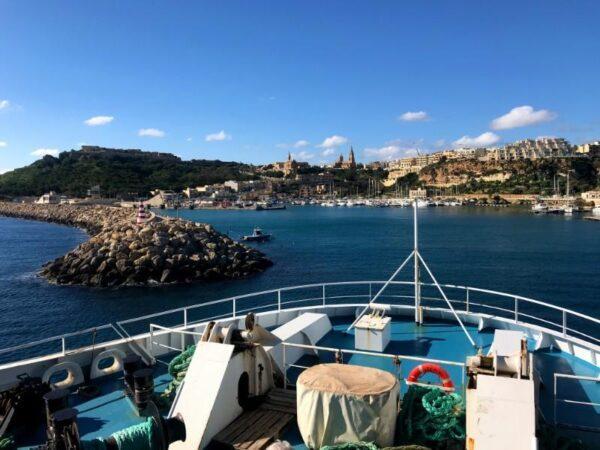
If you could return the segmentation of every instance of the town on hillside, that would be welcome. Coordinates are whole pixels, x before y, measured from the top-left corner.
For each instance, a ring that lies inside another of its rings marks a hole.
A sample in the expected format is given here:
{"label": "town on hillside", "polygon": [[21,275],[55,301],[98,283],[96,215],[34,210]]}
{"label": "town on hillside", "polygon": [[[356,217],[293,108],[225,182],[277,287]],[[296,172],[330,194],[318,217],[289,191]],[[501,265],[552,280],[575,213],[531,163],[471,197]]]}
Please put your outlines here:
{"label": "town on hillside", "polygon": [[[495,148],[461,148],[444,150],[432,153],[419,153],[396,160],[371,162],[367,164],[357,163],[353,147],[349,148],[347,158],[342,154],[331,164],[315,165],[295,160],[290,152],[283,161],[257,166],[245,165],[243,176],[208,184],[187,186],[180,190],[166,185],[148,191],[107,195],[100,184],[91,186],[82,198],[74,198],[52,191],[36,199],[29,197],[16,197],[16,201],[36,201],[40,203],[113,203],[118,200],[125,205],[143,204],[157,208],[202,208],[275,210],[285,208],[285,204],[322,204],[326,206],[382,206],[405,205],[408,199],[418,198],[431,204],[492,204],[501,205],[517,203],[543,204],[551,209],[559,208],[592,209],[600,204],[600,190],[598,180],[600,168],[600,141],[573,146],[564,138],[544,137],[536,139],[526,139]],[[89,154],[109,153],[117,155],[147,154],[138,150],[117,150],[86,146],[80,151]],[[154,159],[181,162],[176,156],[164,153],[152,153]]]}

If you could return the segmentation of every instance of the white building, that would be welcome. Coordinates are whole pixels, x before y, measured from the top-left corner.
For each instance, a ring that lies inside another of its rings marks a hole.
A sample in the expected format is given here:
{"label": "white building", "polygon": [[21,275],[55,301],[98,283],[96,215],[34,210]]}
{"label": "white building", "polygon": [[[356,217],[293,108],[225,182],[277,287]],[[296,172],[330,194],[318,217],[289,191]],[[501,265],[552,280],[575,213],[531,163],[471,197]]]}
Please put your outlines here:
{"label": "white building", "polygon": [[584,200],[590,202],[588,201],[594,202],[595,207],[596,206],[600,206],[600,190],[594,190],[592,191],[582,192],[580,197]]}
{"label": "white building", "polygon": [[55,204],[66,203],[67,201],[67,197],[63,195],[60,195],[54,192],[55,191],[50,191],[50,192],[42,195],[36,202],[36,203],[41,204]]}

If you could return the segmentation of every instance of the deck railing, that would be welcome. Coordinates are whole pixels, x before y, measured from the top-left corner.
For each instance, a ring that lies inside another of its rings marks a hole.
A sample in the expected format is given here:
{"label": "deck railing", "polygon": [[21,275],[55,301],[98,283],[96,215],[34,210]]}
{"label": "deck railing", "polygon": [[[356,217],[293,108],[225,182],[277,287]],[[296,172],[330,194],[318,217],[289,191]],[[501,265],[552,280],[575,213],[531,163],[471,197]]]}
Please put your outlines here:
{"label": "deck railing", "polygon": [[[369,302],[377,290],[386,281],[351,281],[347,282],[320,283],[286,287],[256,292],[185,306],[116,322],[72,333],[65,334],[7,348],[0,349],[0,355],[19,353],[10,356],[29,357],[33,348],[54,341],[63,342],[63,352],[68,352],[64,344],[67,337],[89,333],[93,330],[111,329],[121,338],[130,338],[137,334],[147,333],[150,323],[175,327],[184,327],[209,320],[231,317],[238,317],[250,311],[259,312],[274,309],[281,310],[304,306],[352,305],[363,306]],[[510,320],[516,323],[540,325],[560,333],[565,337],[574,337],[595,345],[600,345],[600,320],[575,311],[538,300],[513,294],[473,287],[443,284],[449,299],[458,312],[484,313]],[[413,282],[403,281],[392,281],[386,292],[379,297],[378,302],[409,308],[414,306]],[[426,294],[425,289],[434,287],[433,283],[422,283],[422,305],[426,308],[448,309],[442,297]],[[570,324],[573,320],[581,321],[577,327]],[[156,323],[164,319],[165,323]],[[22,350],[28,350],[23,356]]]}
{"label": "deck railing", "polygon": [[[587,401],[561,397],[558,392],[558,385],[560,380],[582,382],[589,382],[595,385],[600,385],[600,377],[595,377],[561,373],[554,373],[553,392],[553,415],[554,425],[569,428],[579,429],[585,431],[600,432],[600,425],[596,419],[596,424],[591,426],[572,423],[562,422],[558,416],[558,404],[575,406],[581,408],[587,407],[590,409],[586,415],[599,419],[600,415],[597,411],[600,407],[600,402]],[[581,418],[581,414],[577,414],[577,417]],[[572,413],[571,417],[575,416]]]}
{"label": "deck railing", "polygon": [[390,360],[396,368],[396,376],[400,382],[406,381],[402,375],[402,362],[409,361],[419,363],[432,363],[445,366],[459,367],[461,371],[460,382],[456,384],[464,389],[465,383],[466,364],[461,362],[436,359],[406,355],[383,353],[369,351],[311,345],[282,342],[283,349],[282,354],[282,362],[284,369],[284,389],[288,384],[287,369],[290,368],[306,369],[310,367],[294,363],[288,363],[286,356],[286,348],[297,348],[306,350],[319,351],[333,353],[339,362],[345,362],[343,355],[359,355],[381,359]]}

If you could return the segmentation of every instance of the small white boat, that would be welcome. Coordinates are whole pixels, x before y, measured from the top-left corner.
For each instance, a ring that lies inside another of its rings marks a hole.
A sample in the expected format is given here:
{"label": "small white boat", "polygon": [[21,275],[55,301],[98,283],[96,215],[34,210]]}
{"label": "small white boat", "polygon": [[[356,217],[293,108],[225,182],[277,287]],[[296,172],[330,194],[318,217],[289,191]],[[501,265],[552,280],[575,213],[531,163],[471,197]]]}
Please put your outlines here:
{"label": "small white boat", "polygon": [[592,210],[592,214],[595,215],[600,216],[600,206],[595,206]]}
{"label": "small white boat", "polygon": [[542,203],[536,203],[531,207],[532,212],[537,213],[544,213],[548,211],[548,207],[546,204]]}
{"label": "small white boat", "polygon": [[271,234],[265,234],[259,227],[255,227],[252,234],[250,235],[246,235],[242,237],[242,240],[247,241],[259,242],[263,242],[267,241],[271,239]]}
{"label": "small white boat", "polygon": [[573,207],[569,205],[565,206],[562,207],[564,214],[568,215],[572,215],[573,213]]}

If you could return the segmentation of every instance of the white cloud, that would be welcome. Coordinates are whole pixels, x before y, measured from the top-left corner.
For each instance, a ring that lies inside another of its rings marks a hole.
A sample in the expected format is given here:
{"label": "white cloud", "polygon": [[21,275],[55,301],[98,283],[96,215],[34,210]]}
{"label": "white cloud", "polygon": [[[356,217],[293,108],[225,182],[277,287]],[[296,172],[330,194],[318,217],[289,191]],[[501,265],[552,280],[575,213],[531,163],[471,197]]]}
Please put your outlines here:
{"label": "white cloud", "polygon": [[1,175],[10,171],[11,171],[15,169],[0,168],[0,175]]}
{"label": "white cloud", "polygon": [[3,141],[0,141],[0,148],[3,148],[7,146],[8,145],[7,142]]}
{"label": "white cloud", "polygon": [[281,149],[294,148],[301,148],[306,147],[310,145],[310,142],[306,140],[302,139],[300,139],[293,143],[280,143],[276,144],[276,147]]}
{"label": "white cloud", "polygon": [[480,135],[475,137],[471,137],[466,135],[457,140],[453,142],[453,147],[485,147],[493,145],[500,141],[500,137],[492,132],[485,132]]}
{"label": "white cloud", "polygon": [[398,158],[403,153],[403,149],[397,145],[389,145],[384,147],[376,148],[364,148],[364,154],[368,157],[380,160],[392,160]]}
{"label": "white cloud", "polygon": [[216,133],[208,134],[204,137],[206,142],[221,141],[231,140],[232,139],[231,135],[227,134],[224,130],[222,130]]}
{"label": "white cloud", "polygon": [[315,155],[313,153],[305,152],[307,151],[302,151],[298,153],[293,153],[292,156],[295,159],[300,161],[304,161],[308,160],[313,159]]}
{"label": "white cloud", "polygon": [[301,139],[301,140],[296,141],[293,145],[294,148],[299,148],[306,147],[310,145],[310,142],[306,140]]}
{"label": "white cloud", "polygon": [[333,148],[338,147],[341,145],[348,143],[348,138],[338,135],[334,135],[325,139],[318,147],[325,148]]}
{"label": "white cloud", "polygon": [[187,137],[189,138],[186,138],[187,143],[188,142],[192,142],[193,138],[191,137]]}
{"label": "white cloud", "polygon": [[84,121],[85,124],[89,126],[100,126],[105,125],[110,123],[114,120],[114,116],[94,116]]}
{"label": "white cloud", "polygon": [[59,153],[59,149],[39,148],[32,152],[31,151],[31,155],[38,157],[43,157],[47,155],[54,156],[52,157],[57,157]]}
{"label": "white cloud", "polygon": [[335,152],[335,150],[331,148],[330,148],[323,151],[322,154],[323,157],[327,157],[333,155]]}
{"label": "white cloud", "polygon": [[0,100],[0,110],[8,108],[10,105],[10,101],[5,99],[4,100]]}
{"label": "white cloud", "polygon": [[409,111],[404,113],[398,117],[398,120],[403,121],[410,122],[425,121],[429,120],[429,115],[424,111],[417,111],[413,112]]}
{"label": "white cloud", "polygon": [[163,137],[165,136],[165,132],[161,130],[153,128],[144,128],[146,129],[141,129],[137,132],[139,136],[158,137]]}
{"label": "white cloud", "polygon": [[543,109],[535,111],[532,106],[524,105],[525,106],[514,107],[510,112],[495,119],[491,123],[491,128],[495,130],[501,130],[527,126],[541,123],[553,120],[557,115],[553,112]]}

